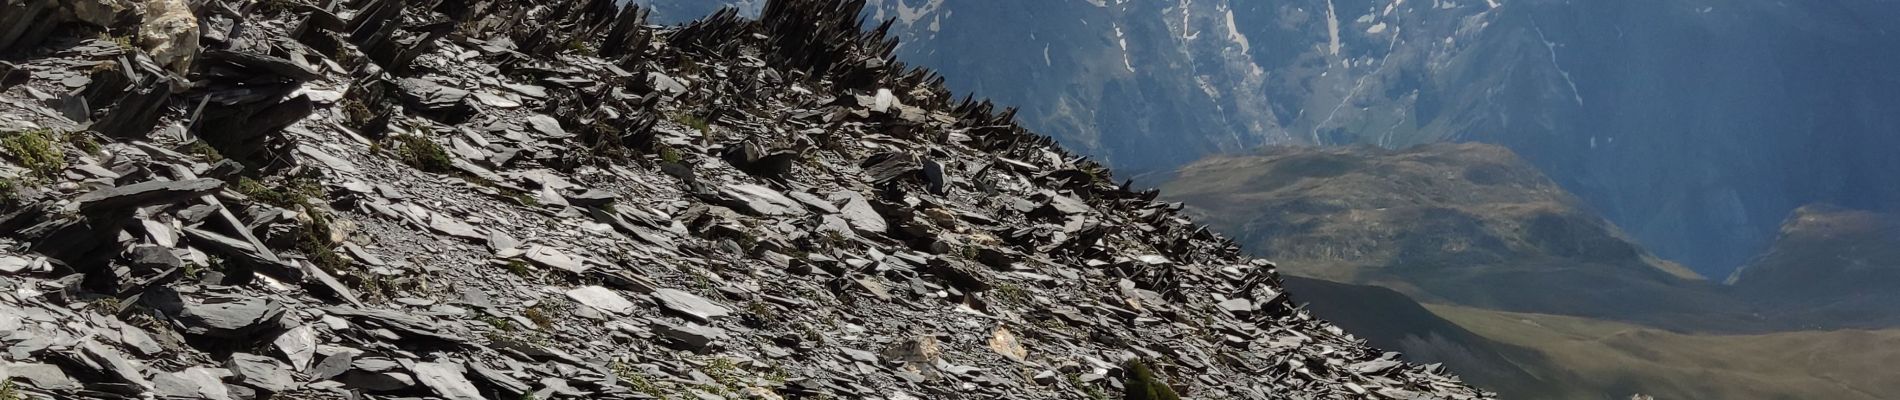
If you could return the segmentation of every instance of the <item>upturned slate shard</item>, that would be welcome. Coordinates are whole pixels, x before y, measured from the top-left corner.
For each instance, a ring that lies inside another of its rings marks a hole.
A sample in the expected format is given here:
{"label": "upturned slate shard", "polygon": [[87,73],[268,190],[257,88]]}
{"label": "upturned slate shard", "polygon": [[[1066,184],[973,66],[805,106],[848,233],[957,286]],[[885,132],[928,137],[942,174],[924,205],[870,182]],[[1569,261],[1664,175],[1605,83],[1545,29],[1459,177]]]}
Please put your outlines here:
{"label": "upturned slate shard", "polygon": [[482,233],[480,229],[468,224],[457,218],[437,213],[430,216],[429,223],[430,228],[440,233],[458,238],[474,241],[479,240],[486,240],[486,236]]}
{"label": "upturned slate shard", "polygon": [[399,311],[378,309],[362,309],[350,307],[332,307],[325,310],[329,313],[345,317],[359,324],[360,328],[377,328],[386,329],[397,335],[399,339],[429,340],[441,344],[460,345],[465,339],[443,331],[435,321],[421,317],[411,316]]}
{"label": "upturned slate shard", "polygon": [[529,260],[537,265],[576,274],[585,273],[589,268],[581,261],[572,257],[561,251],[549,246],[534,245],[527,250],[524,255]]}
{"label": "upturned slate shard", "polygon": [[229,375],[229,371],[199,367],[195,367],[176,372],[162,372],[157,374],[153,381],[155,388],[154,393],[160,398],[175,398],[217,400],[233,400],[230,390],[222,381],[224,377]]}
{"label": "upturned slate shard", "polygon": [[318,342],[314,328],[307,325],[293,328],[281,334],[272,341],[273,346],[291,362],[291,366],[298,370],[304,370],[310,367],[316,355]]}
{"label": "upturned slate shard", "polygon": [[654,322],[650,328],[657,334],[680,346],[684,349],[698,352],[706,350],[716,342],[724,339],[727,335],[726,331],[719,328],[691,323],[680,325],[658,322]]}
{"label": "upturned slate shard", "polygon": [[149,181],[94,191],[80,196],[76,199],[82,211],[113,210],[159,204],[171,203],[199,197],[217,190],[223,187],[223,182],[213,179],[196,179],[183,181]]}
{"label": "upturned slate shard", "polygon": [[854,192],[840,192],[833,195],[831,200],[843,202],[839,207],[840,213],[850,224],[853,228],[867,232],[873,232],[880,233],[889,230],[888,221],[873,208],[863,196]]}
{"label": "upturned slate shard", "polygon": [[[0,131],[76,132],[48,142],[61,156],[28,168],[16,154],[0,158],[0,174],[35,173],[0,203],[0,359],[0,372],[32,398],[645,398],[677,388],[698,398],[1081,398],[1093,392],[1116,396],[1125,357],[1157,360],[1170,384],[1200,398],[1490,398],[1436,369],[1405,363],[1294,307],[1272,264],[1240,257],[1239,247],[1190,222],[1177,206],[1102,179],[1108,171],[1017,125],[1012,111],[947,91],[940,75],[897,61],[887,29],[861,21],[866,0],[768,0],[755,21],[729,9],[680,27],[651,25],[644,9],[609,0],[431,3],[367,0],[281,7],[230,0],[162,0],[163,15],[99,12],[75,22],[59,0],[11,0],[0,24]],[[99,30],[148,33],[128,47],[96,35]],[[395,144],[393,134],[419,135],[439,146]],[[136,5],[126,0],[81,0],[87,5]]]}
{"label": "upturned slate shard", "polygon": [[581,304],[603,311],[618,315],[626,315],[633,312],[636,305],[622,297],[610,289],[598,286],[588,286],[567,291],[566,295],[571,299]]}
{"label": "upturned slate shard", "polygon": [[620,197],[610,192],[594,189],[589,189],[578,193],[569,193],[563,195],[564,199],[571,205],[579,207],[598,207],[612,204]]}
{"label": "upturned slate shard", "polygon": [[764,186],[747,184],[726,185],[719,192],[719,200],[729,207],[739,211],[754,215],[779,217],[800,216],[807,214],[807,210],[796,201],[789,198],[777,191]]}
{"label": "upturned slate shard", "polygon": [[242,353],[234,353],[226,363],[224,368],[231,372],[238,382],[251,387],[269,392],[282,392],[293,388],[297,385],[289,368],[273,358],[257,355]]}
{"label": "upturned slate shard", "polygon": [[729,316],[732,312],[730,308],[696,295],[675,289],[667,288],[662,288],[651,294],[660,304],[664,308],[703,323],[709,323],[715,320]]}
{"label": "upturned slate shard", "polygon": [[397,83],[398,92],[404,100],[422,112],[451,120],[458,120],[466,118],[474,111],[467,101],[470,93],[466,90],[445,86],[432,81],[418,78],[405,78]]}
{"label": "upturned slate shard", "polygon": [[83,387],[80,382],[74,380],[57,366],[50,364],[22,363],[0,363],[0,376],[20,383],[19,384],[50,391],[70,391],[77,390]]}
{"label": "upturned slate shard", "polygon": [[447,362],[432,362],[430,363],[416,363],[412,369],[418,381],[429,387],[442,398],[452,400],[481,400],[485,398],[472,382],[468,381],[464,369],[460,364]]}
{"label": "upturned slate shard", "polygon": [[280,303],[257,298],[214,297],[200,302],[187,301],[182,308],[178,318],[184,325],[187,333],[223,339],[249,340],[254,335],[275,326],[285,310]]}

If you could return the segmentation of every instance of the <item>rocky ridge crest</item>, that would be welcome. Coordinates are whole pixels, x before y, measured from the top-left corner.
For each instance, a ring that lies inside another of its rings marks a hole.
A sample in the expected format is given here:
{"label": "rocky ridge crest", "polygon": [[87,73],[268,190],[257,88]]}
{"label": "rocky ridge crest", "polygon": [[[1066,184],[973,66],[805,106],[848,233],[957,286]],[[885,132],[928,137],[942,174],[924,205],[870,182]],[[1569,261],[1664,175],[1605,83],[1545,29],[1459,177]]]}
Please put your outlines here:
{"label": "rocky ridge crest", "polygon": [[[1126,365],[1146,365],[1183,395],[1198,398],[1488,398],[1434,367],[1407,364],[1292,306],[1271,263],[1239,257],[1238,247],[1178,215],[1180,207],[1108,180],[1109,171],[1015,125],[1011,111],[947,93],[936,75],[893,60],[887,25],[865,29],[859,19],[864,1],[771,1],[756,22],[727,10],[678,28],[647,25],[644,11],[607,1],[204,1],[195,9],[199,48],[139,30],[133,21],[88,22],[62,17],[68,1],[6,0],[0,40],[0,178],[0,349],[6,390],[28,397],[249,399],[254,398],[1103,398],[1122,390]],[[153,48],[188,59],[156,62]]]}

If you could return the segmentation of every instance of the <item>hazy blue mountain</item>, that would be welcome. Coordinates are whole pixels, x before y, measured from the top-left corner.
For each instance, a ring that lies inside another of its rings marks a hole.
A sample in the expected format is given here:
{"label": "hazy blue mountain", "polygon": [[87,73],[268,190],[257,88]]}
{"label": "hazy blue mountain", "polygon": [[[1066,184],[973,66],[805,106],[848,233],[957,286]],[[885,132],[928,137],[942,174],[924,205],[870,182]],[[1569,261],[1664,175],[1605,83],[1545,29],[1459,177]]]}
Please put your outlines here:
{"label": "hazy blue mountain", "polygon": [[[1192,0],[1155,1],[1053,0],[1027,2],[920,0],[874,0],[870,18],[895,19],[905,60],[936,68],[957,88],[1021,107],[1024,123],[1125,171],[1167,171],[1209,154],[1240,151],[1263,145],[1364,143],[1390,147],[1445,141],[1481,141],[1509,146],[1664,258],[1681,261],[1707,276],[1725,276],[1767,245],[1783,216],[1804,203],[1823,202],[1883,211],[1900,205],[1900,185],[1885,184],[1900,172],[1900,159],[1886,154],[1900,148],[1900,77],[1891,71],[1900,58],[1900,2],[1885,0],[1794,2],[1774,0],[1300,0],[1286,1]],[[677,21],[673,10],[705,10],[721,2],[709,0],[650,0]]]}

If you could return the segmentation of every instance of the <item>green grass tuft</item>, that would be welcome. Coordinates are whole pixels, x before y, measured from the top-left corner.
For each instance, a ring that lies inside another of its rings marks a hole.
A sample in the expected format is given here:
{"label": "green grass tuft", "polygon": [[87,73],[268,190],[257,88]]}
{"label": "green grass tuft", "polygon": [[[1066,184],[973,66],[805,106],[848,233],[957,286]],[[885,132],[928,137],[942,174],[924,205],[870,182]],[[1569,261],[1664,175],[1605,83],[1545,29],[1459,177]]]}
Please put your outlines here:
{"label": "green grass tuft", "polygon": [[998,299],[1003,300],[1020,305],[1027,305],[1032,299],[1030,293],[1019,284],[1012,282],[1003,282],[996,285],[996,294]]}
{"label": "green grass tuft", "polygon": [[375,118],[375,114],[359,99],[352,97],[347,97],[342,100],[341,104],[342,112],[345,117],[347,123],[351,128],[361,129]]}
{"label": "green grass tuft", "polygon": [[11,177],[0,177],[0,208],[11,207],[20,200],[19,190],[24,186]]}
{"label": "green grass tuft", "polygon": [[1157,377],[1140,359],[1130,359],[1126,365],[1127,370],[1124,385],[1126,390],[1124,398],[1128,400],[1180,400],[1180,396],[1164,381]]}
{"label": "green grass tuft", "polygon": [[517,259],[510,259],[506,261],[505,268],[511,273],[523,278],[532,278],[534,275],[534,270],[524,261]]}
{"label": "green grass tuft", "polygon": [[1083,391],[1086,396],[1091,400],[1109,400],[1110,398],[1103,390],[1096,386],[1081,381],[1079,374],[1069,374],[1065,377],[1071,385]]}
{"label": "green grass tuft", "polygon": [[672,146],[664,144],[657,144],[656,146],[658,154],[663,162],[671,164],[677,164],[683,162],[683,157],[681,152]]}
{"label": "green grass tuft", "polygon": [[523,311],[523,316],[530,320],[542,329],[551,329],[555,322],[549,311],[543,309],[548,305],[544,304],[538,306],[528,308]]}
{"label": "green grass tuft", "polygon": [[577,55],[592,57],[598,55],[598,50],[591,44],[586,41],[584,36],[576,36],[566,43],[567,50]]}
{"label": "green grass tuft", "polygon": [[67,143],[71,144],[78,149],[85,153],[96,157],[103,154],[103,146],[90,135],[83,132],[69,132],[64,135]]}
{"label": "green grass tuft", "polygon": [[409,165],[425,172],[436,173],[445,173],[453,171],[452,157],[441,146],[430,139],[419,135],[397,135],[390,138],[398,143],[395,152],[398,159]]}
{"label": "green grass tuft", "polygon": [[258,201],[281,208],[302,211],[310,217],[310,222],[299,227],[295,248],[316,265],[329,271],[340,271],[350,266],[350,261],[336,250],[331,240],[333,233],[331,225],[334,218],[312,201],[320,201],[326,197],[326,191],[313,177],[301,176],[290,179],[280,187],[274,188],[249,177],[240,177],[233,188],[237,192]]}
{"label": "green grass tuft", "polygon": [[0,380],[0,400],[24,400],[27,398],[11,379],[6,379],[4,380]]}
{"label": "green grass tuft", "polygon": [[511,332],[516,330],[511,321],[507,319],[491,315],[482,315],[477,317],[477,320],[497,329],[506,332]]}
{"label": "green grass tuft", "polygon": [[676,122],[696,130],[703,134],[711,133],[711,123],[705,118],[700,117],[691,113],[681,112],[672,115],[672,119]]}
{"label": "green grass tuft", "polygon": [[190,143],[185,149],[187,153],[198,155],[206,161],[214,163],[221,161],[225,159],[219,151],[201,139]]}
{"label": "green grass tuft", "polygon": [[42,129],[14,133],[0,136],[0,148],[39,178],[51,178],[67,168],[65,154],[58,141],[59,137],[52,130]]}
{"label": "green grass tuft", "polygon": [[624,362],[613,362],[610,368],[617,378],[622,381],[631,389],[654,398],[669,399],[667,388],[655,382],[633,366]]}

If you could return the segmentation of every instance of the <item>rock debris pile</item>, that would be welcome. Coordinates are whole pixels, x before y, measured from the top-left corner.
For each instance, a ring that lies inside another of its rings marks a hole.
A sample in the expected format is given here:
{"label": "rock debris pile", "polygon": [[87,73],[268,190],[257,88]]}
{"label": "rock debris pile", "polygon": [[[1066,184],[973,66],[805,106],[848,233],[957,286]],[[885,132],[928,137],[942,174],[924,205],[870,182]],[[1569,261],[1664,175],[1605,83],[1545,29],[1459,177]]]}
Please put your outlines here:
{"label": "rock debris pile", "polygon": [[1408,365],[1293,307],[1270,262],[1240,258],[1236,246],[1179,216],[1180,207],[1109,181],[1110,172],[1012,124],[1011,112],[946,92],[938,76],[891,59],[894,42],[857,19],[864,1],[773,0],[756,22],[726,11],[678,28],[648,25],[643,11],[611,1],[0,0],[0,146],[0,381],[0,393],[24,397],[245,399],[864,398],[892,399],[1111,398],[1122,393],[1130,365],[1144,365],[1181,395],[1196,398],[1487,399],[1434,366]]}

